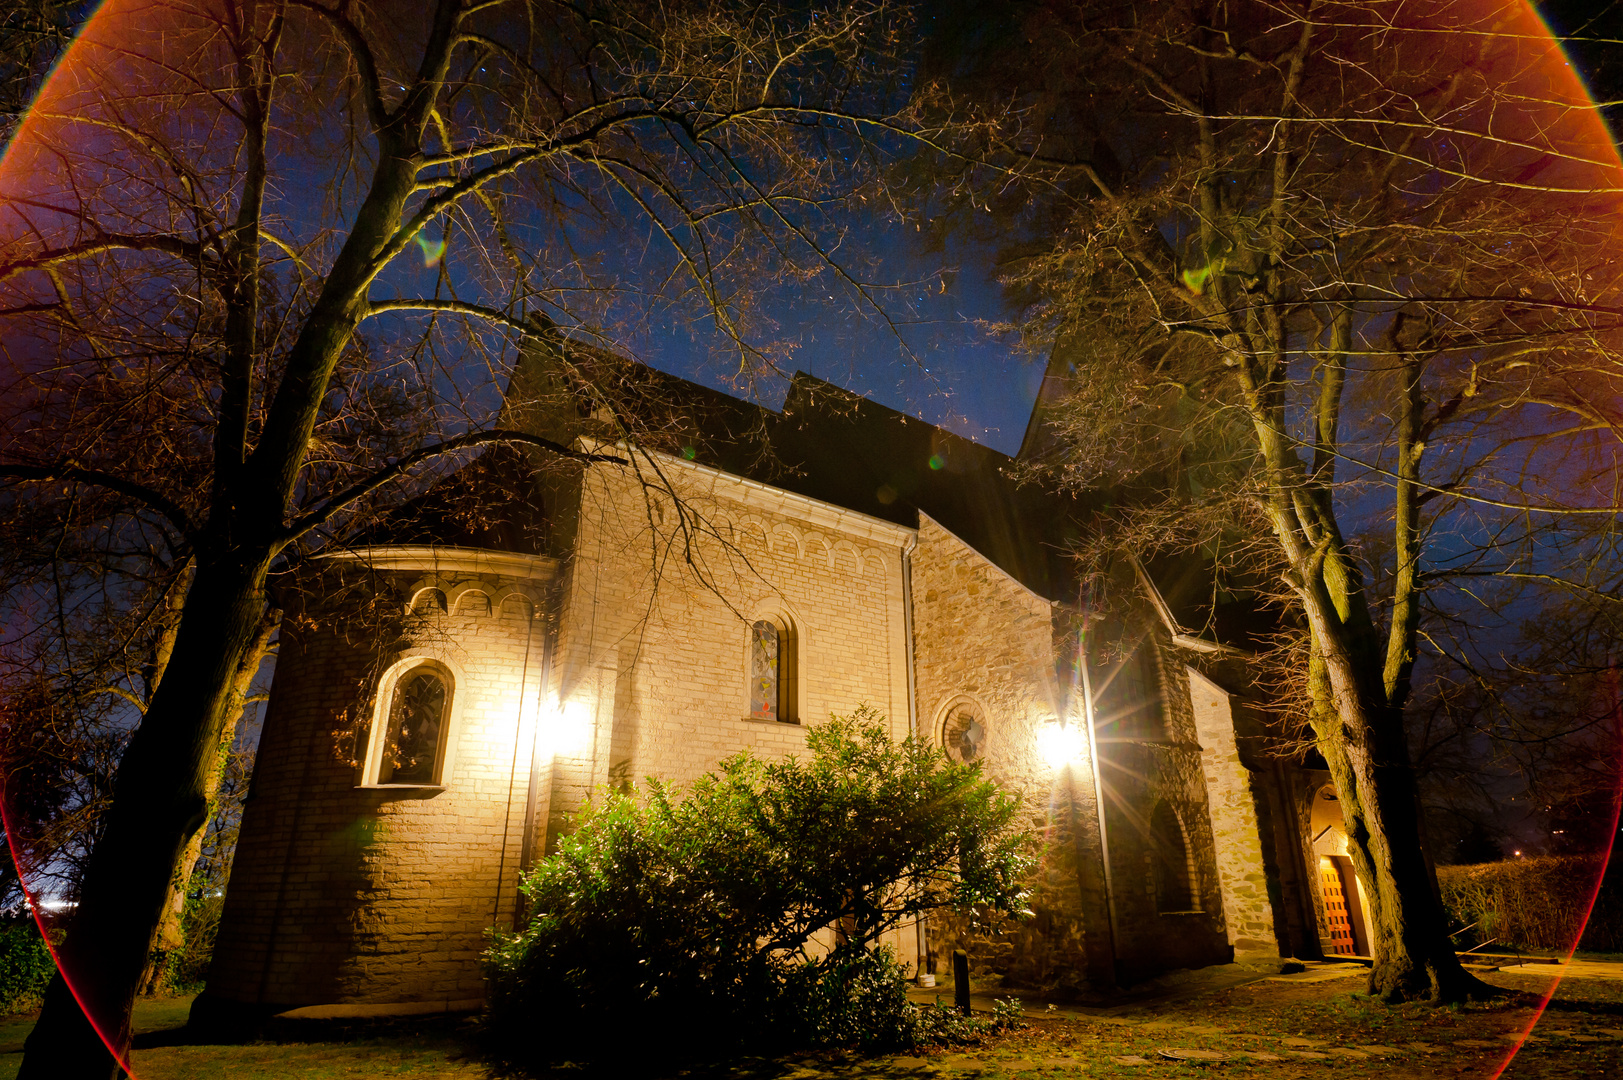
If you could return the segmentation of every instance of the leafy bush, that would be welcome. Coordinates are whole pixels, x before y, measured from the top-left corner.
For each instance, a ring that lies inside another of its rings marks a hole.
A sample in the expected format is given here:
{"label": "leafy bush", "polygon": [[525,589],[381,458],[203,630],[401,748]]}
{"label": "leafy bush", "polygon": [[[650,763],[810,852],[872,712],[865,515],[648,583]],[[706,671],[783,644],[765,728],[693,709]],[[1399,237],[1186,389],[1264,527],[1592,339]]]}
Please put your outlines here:
{"label": "leafy bush", "polygon": [[[1604,862],[1601,856],[1548,856],[1438,869],[1438,883],[1453,927],[1471,927],[1454,939],[1461,948],[1483,945],[1539,950],[1563,950],[1572,948]],[[1623,951],[1623,893],[1615,867],[1600,890],[1580,945],[1587,950]]]}
{"label": "leafy bush", "polygon": [[787,969],[772,1020],[777,1030],[777,1042],[802,1046],[857,1046],[866,1051],[881,1051],[914,1045],[919,1039],[919,1010],[906,996],[907,974],[887,946],[811,960]]}
{"label": "leafy bush", "polygon": [[23,916],[0,923],[0,1015],[8,1015],[38,1007],[55,969],[53,959],[32,918]]}
{"label": "leafy bush", "polygon": [[[917,1038],[917,1011],[905,1000],[904,972],[888,951],[869,947],[905,920],[941,907],[977,904],[1008,913],[1022,907],[1026,838],[1012,829],[1019,807],[971,767],[955,764],[921,741],[892,742],[874,713],[864,709],[807,731],[809,758],[766,763],[746,753],[729,758],[682,797],[670,787],[651,781],[645,800],[609,793],[580,816],[556,855],[541,861],[522,883],[532,916],[519,934],[494,933],[486,959],[489,988],[486,1024],[493,1051],[511,1061],[527,1063],[655,1048],[663,1055],[793,1045],[905,1045]],[[812,937],[837,926],[836,945],[821,957]]]}

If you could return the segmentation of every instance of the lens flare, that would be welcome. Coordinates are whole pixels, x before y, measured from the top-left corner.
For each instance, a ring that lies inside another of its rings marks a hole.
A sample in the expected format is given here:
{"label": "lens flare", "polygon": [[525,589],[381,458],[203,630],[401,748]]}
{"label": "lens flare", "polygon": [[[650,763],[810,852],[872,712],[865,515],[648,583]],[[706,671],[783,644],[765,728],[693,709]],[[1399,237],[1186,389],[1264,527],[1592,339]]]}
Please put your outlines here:
{"label": "lens flare", "polygon": [[420,232],[413,238],[421,253],[424,267],[431,267],[439,263],[445,253],[447,246],[444,238],[434,241],[429,240]]}

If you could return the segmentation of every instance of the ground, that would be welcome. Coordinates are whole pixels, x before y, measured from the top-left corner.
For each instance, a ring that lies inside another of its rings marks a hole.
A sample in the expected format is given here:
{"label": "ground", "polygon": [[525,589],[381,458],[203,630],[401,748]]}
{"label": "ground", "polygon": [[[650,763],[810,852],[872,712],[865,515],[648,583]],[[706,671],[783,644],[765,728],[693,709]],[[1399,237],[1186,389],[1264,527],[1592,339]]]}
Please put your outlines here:
{"label": "ground", "polygon": [[[746,1061],[670,1074],[688,1080],[928,1080],[1045,1080],[1070,1077],[1137,1077],[1209,1075],[1276,1080],[1421,1080],[1504,1076],[1508,1080],[1562,1080],[1623,1076],[1623,979],[1568,976],[1524,1042],[1539,1001],[1553,981],[1547,964],[1487,974],[1485,979],[1513,992],[1499,1002],[1453,1009],[1418,1005],[1388,1008],[1357,993],[1362,980],[1347,968],[1322,968],[1297,976],[1266,978],[1238,969],[1211,974],[1167,998],[1108,1009],[1030,1011],[1039,1015],[1024,1028],[967,1048],[871,1059],[829,1055]],[[482,1080],[490,1076],[454,1025],[429,1026],[360,1036],[332,1033],[301,1042],[214,1045],[182,1032],[188,998],[142,1002],[137,1014],[138,1041],[132,1064],[139,1080],[331,1080],[363,1077],[411,1077],[426,1080]],[[14,1076],[31,1017],[0,1021],[0,1080]],[[571,1068],[558,1071],[554,1080],[592,1080],[610,1073]],[[1163,1051],[1226,1055],[1226,1060],[1173,1061]],[[639,1080],[655,1080],[659,1071],[638,1070]]]}

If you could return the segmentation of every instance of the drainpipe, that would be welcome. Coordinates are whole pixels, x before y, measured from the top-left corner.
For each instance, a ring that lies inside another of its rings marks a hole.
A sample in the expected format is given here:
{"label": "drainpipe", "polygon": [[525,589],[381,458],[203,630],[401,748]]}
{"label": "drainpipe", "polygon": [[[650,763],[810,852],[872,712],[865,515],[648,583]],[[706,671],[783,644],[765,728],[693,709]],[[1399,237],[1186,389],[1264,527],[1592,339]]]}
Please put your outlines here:
{"label": "drainpipe", "polygon": [[[914,622],[912,579],[912,553],[917,547],[917,535],[907,541],[901,552],[901,578],[905,645],[904,654],[908,735],[915,738],[919,736],[917,712]],[[917,962],[916,974],[925,974],[929,961],[928,932],[928,917],[921,914],[915,921]]]}
{"label": "drainpipe", "polygon": [[1105,797],[1103,788],[1094,704],[1086,647],[1087,625],[1085,622],[1079,638],[1077,661],[1081,676],[1090,760],[1095,796],[1110,944],[1113,963],[1119,963],[1118,940],[1118,922],[1107,833]]}
{"label": "drainpipe", "polygon": [[912,553],[917,543],[917,537],[909,540],[902,550],[901,557],[904,631],[907,644],[904,651],[907,695],[908,730],[910,736],[918,736],[914,642],[914,624],[912,578]]}
{"label": "drainpipe", "polygon": [[[542,764],[539,753],[541,726],[547,722],[546,704],[551,678],[555,640],[557,629],[554,612],[557,589],[556,582],[549,582],[542,598],[541,609],[532,616],[542,622],[543,649],[532,729],[532,737],[519,870],[520,880],[534,862],[534,843],[539,793],[542,782]],[[514,902],[514,931],[521,929],[522,903]],[[550,757],[546,764],[551,769]]]}

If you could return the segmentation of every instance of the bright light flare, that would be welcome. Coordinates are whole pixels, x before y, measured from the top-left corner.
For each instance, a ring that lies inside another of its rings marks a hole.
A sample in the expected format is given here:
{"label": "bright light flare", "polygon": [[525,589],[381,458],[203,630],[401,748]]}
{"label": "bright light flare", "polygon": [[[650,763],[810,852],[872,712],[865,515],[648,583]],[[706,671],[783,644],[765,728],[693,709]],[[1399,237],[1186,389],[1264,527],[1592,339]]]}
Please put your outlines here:
{"label": "bright light flare", "polygon": [[1082,760],[1086,751],[1086,741],[1080,728],[1076,726],[1051,723],[1043,727],[1038,734],[1039,751],[1050,767],[1057,770]]}
{"label": "bright light flare", "polygon": [[544,757],[581,758],[590,755],[594,736],[593,709],[588,702],[577,699],[571,699],[559,704],[555,704],[543,711],[537,745],[538,753]]}

